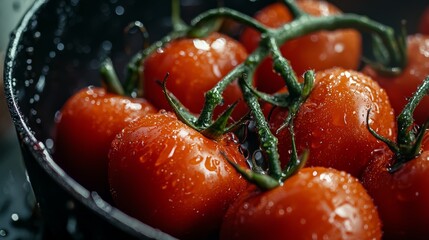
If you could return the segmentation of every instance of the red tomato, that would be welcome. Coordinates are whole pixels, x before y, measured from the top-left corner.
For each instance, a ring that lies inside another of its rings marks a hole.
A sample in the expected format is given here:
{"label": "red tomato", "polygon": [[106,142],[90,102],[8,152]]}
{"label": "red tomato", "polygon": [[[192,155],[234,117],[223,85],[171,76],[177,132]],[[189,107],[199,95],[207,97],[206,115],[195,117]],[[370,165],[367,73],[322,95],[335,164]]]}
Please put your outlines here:
{"label": "red tomato", "polygon": [[[348,172],[355,176],[359,176],[374,152],[378,149],[384,147],[384,143],[377,140],[367,129],[366,117],[368,109],[371,109],[370,126],[382,135],[395,140],[396,133],[393,112],[385,92],[374,80],[356,71],[336,68],[317,72],[313,90],[307,100],[301,107],[294,121],[297,149],[299,153],[306,149],[311,153],[306,166],[318,166],[331,167]],[[283,123],[287,115],[287,109],[281,108],[275,108],[269,119],[270,127],[279,140],[279,152],[282,163],[286,163],[290,159],[291,143],[289,131],[285,129],[275,133]]]}
{"label": "red tomato", "polygon": [[[188,38],[176,40],[168,44],[163,48],[159,49],[145,60],[143,77],[145,97],[160,109],[172,110],[171,109],[157,81],[163,80],[167,73],[170,73],[167,83],[167,89],[173,93],[192,113],[200,113],[204,103],[204,93],[209,90],[229,72],[235,67],[244,61],[247,57],[246,51],[240,43],[225,35],[218,33],[213,33],[207,37],[202,39],[190,39]],[[228,106],[241,98],[241,91],[238,85],[237,80],[227,87],[223,95],[224,99],[224,105],[218,109],[217,113],[224,111]],[[242,100],[231,115],[237,120],[248,111],[245,104]]]}
{"label": "red tomato", "polygon": [[[395,114],[400,114],[409,97],[416,91],[418,87],[429,73],[429,36],[418,35],[412,35],[407,38],[408,46],[407,51],[408,57],[408,61],[407,65],[403,71],[403,73],[396,77],[385,77],[378,74],[370,67],[368,66],[364,68],[363,72],[379,82],[380,86],[385,89],[389,97],[391,104],[395,111]],[[419,104],[417,108],[414,112],[414,116],[416,124],[422,124],[429,119],[429,98],[425,97]]]}
{"label": "red tomato", "polygon": [[[306,70],[313,69],[317,71],[333,67],[343,67],[349,69],[355,69],[359,66],[361,54],[361,36],[356,30],[348,30],[326,31],[321,31],[305,36],[297,38],[287,42],[281,46],[281,52],[284,57],[289,60],[294,70],[298,75],[302,75]],[[266,59],[257,70],[256,75],[256,85],[258,89],[265,92],[272,93],[278,90],[284,86],[284,82],[280,76],[273,72],[271,59]],[[256,14],[255,18],[266,26],[275,28],[291,21],[292,17],[288,9],[281,3],[276,3],[266,7]],[[305,0],[301,1],[297,1],[298,6],[306,12],[315,16],[325,16],[341,14],[341,11],[330,3],[324,1]],[[257,47],[260,40],[260,34],[254,30],[249,28],[244,30],[240,40],[250,53]]]}
{"label": "red tomato", "polygon": [[221,229],[220,239],[284,239],[288,238],[295,239],[381,239],[381,226],[378,214],[371,198],[358,180],[348,174],[333,169],[321,168],[304,168],[290,178],[286,180],[282,186],[265,192],[253,189],[242,194],[238,200],[232,205],[225,216]]}
{"label": "red tomato", "polygon": [[172,113],[160,113],[142,118],[125,128],[112,143],[112,147],[109,156],[109,177],[114,201],[120,209],[148,224],[179,238],[205,239],[208,235],[218,230],[223,216],[231,202],[247,187],[247,183],[223,157],[220,153],[221,150],[233,161],[245,167],[245,159],[240,153],[232,134],[226,136],[217,142],[208,139],[198,132],[178,120]]}
{"label": "red tomato", "polygon": [[148,102],[142,99],[133,99],[108,93],[104,89],[95,87],[89,87],[81,90],[71,97],[62,108],[56,125],[55,134],[55,158],[63,169],[71,176],[88,189],[96,191],[103,196],[109,196],[107,174],[108,157],[107,156],[110,145],[116,134],[131,121],[147,114],[156,112],[155,108]]}
{"label": "red tomato", "polygon": [[391,164],[394,159],[393,153],[387,150],[379,153],[375,159],[370,164],[362,176],[362,182],[368,192],[373,198],[379,212],[383,225],[384,239],[426,239],[429,234],[429,210],[428,206],[429,198],[429,134],[426,134],[426,138],[420,155],[414,159],[406,163],[397,171],[391,174],[387,171],[387,167]]}
{"label": "red tomato", "polygon": [[429,35],[429,6],[427,6],[421,16],[419,27],[419,32],[423,34]]}

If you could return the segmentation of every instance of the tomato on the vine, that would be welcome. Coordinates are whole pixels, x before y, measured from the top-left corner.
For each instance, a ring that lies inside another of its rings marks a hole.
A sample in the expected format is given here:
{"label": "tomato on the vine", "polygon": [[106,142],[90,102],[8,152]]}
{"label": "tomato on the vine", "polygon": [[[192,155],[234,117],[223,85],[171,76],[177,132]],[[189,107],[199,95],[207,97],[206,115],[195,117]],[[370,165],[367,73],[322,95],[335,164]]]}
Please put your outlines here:
{"label": "tomato on the vine", "polygon": [[227,134],[217,141],[206,138],[201,134],[178,120],[174,114],[163,112],[156,114],[148,115],[132,123],[121,132],[113,142],[109,155],[109,180],[115,204],[122,210],[148,224],[179,238],[203,239],[217,230],[220,226],[222,218],[230,203],[247,187],[247,183],[222,156],[221,151],[232,161],[244,166],[246,163],[233,134]]}
{"label": "tomato on the vine", "polygon": [[[320,31],[288,41],[281,46],[281,52],[284,57],[289,60],[294,71],[299,75],[303,74],[305,70],[313,69],[317,71],[333,67],[341,67],[349,69],[357,69],[360,63],[361,51],[361,36],[356,30],[344,29],[345,30],[327,31]],[[289,10],[281,3],[274,3],[260,10],[255,16],[256,19],[266,26],[275,28],[292,21],[292,16]],[[275,92],[284,86],[284,81],[272,69],[272,60],[268,57],[258,68],[256,74],[256,85],[259,90],[270,93]],[[302,10],[311,15],[318,16],[326,16],[340,14],[340,10],[330,3],[323,1],[303,0],[296,3]],[[240,40],[249,52],[253,51],[257,47],[260,40],[260,34],[252,29],[249,28],[244,30]]]}
{"label": "tomato on the vine", "polygon": [[429,234],[429,209],[427,204],[429,201],[429,191],[428,187],[429,183],[429,132],[426,132],[426,136],[422,146],[422,152],[414,159],[407,162],[396,171],[392,173],[388,172],[388,167],[390,167],[395,159],[394,155],[389,149],[379,153],[369,165],[362,176],[362,182],[365,187],[374,200],[379,212],[383,225],[384,239],[426,239]]}
{"label": "tomato on the vine", "polygon": [[[317,72],[314,87],[308,98],[301,106],[294,120],[294,128],[298,153],[308,149],[310,153],[306,166],[317,166],[330,167],[345,171],[355,176],[359,176],[374,152],[385,144],[377,140],[367,129],[367,111],[371,109],[369,121],[371,127],[390,139],[394,139],[396,135],[394,114],[386,93],[376,82],[369,77],[356,71],[335,68]],[[270,127],[279,140],[279,152],[281,161],[284,165],[290,158],[291,144],[290,132],[285,128],[279,131],[288,113],[287,108],[274,108],[269,118]]]}
{"label": "tomato on the vine", "polygon": [[[174,40],[152,54],[144,61],[142,78],[144,89],[144,96],[156,106],[160,109],[172,110],[166,99],[161,88],[157,82],[163,80],[168,72],[167,89],[175,95],[182,103],[186,107],[193,113],[200,113],[204,103],[204,94],[213,87],[230,71],[245,60],[247,56],[247,52],[241,44],[230,37],[219,33],[215,32],[204,38],[185,38]],[[236,80],[224,90],[223,94],[224,102],[222,106],[216,109],[216,113],[220,113],[226,109],[229,105],[237,101],[240,101],[231,116],[237,120],[247,112],[247,107],[241,99],[241,92]]]}
{"label": "tomato on the vine", "polygon": [[[363,72],[370,76],[374,79],[379,82],[380,86],[385,89],[389,97],[391,104],[395,111],[395,114],[399,114],[407,103],[407,99],[414,93],[425,77],[429,75],[429,36],[417,34],[408,36],[407,41],[407,64],[403,71],[399,76],[391,77],[379,74],[369,66],[364,68]],[[426,98],[421,101],[414,113],[416,124],[423,124],[429,117],[429,98]]]}
{"label": "tomato on the vine", "polygon": [[317,167],[302,169],[284,182],[282,186],[264,192],[255,188],[251,188],[242,194],[238,200],[232,205],[226,214],[221,228],[220,239],[283,239],[287,236],[294,239],[381,239],[381,226],[379,216],[371,198],[358,180],[349,174],[332,169]]}
{"label": "tomato on the vine", "polygon": [[156,109],[147,101],[143,99],[125,97],[107,92],[102,88],[90,86],[81,90],[69,98],[61,110],[57,120],[55,131],[55,150],[54,155],[60,166],[77,181],[90,190],[96,191],[103,196],[109,196],[108,183],[107,176],[108,152],[111,142],[115,137],[118,132],[130,122],[142,116],[153,113],[156,113]]}

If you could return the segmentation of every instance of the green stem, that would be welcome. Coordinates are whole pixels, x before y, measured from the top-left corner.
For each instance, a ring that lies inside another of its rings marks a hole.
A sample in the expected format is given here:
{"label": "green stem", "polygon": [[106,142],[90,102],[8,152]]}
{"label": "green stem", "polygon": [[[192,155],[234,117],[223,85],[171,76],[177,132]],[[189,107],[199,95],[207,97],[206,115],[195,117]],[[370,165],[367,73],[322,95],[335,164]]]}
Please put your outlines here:
{"label": "green stem", "polygon": [[253,18],[237,11],[232,9],[226,8],[219,8],[215,9],[212,9],[200,14],[191,21],[191,28],[198,28],[205,24],[205,23],[210,21],[214,19],[223,18],[229,18],[244,24],[248,27],[254,28],[256,30],[262,33],[266,32],[269,29],[263,25]]}
{"label": "green stem", "polygon": [[423,97],[425,97],[429,92],[429,76],[427,76],[420,86],[410,99],[402,111],[397,117],[398,129],[398,146],[408,146],[414,142],[415,138],[414,134],[411,134],[411,129],[414,123],[413,113],[416,108],[421,101]]}
{"label": "green stem", "polygon": [[288,88],[289,93],[292,98],[298,97],[302,95],[302,89],[294,72],[288,60],[283,57],[277,44],[276,43],[274,38],[270,37],[267,41],[268,46],[271,51],[271,53],[273,60],[273,66],[274,70],[280,74],[284,80]]}
{"label": "green stem", "polygon": [[299,8],[294,0],[283,0],[283,2],[287,7],[290,11],[294,19],[299,18],[303,16],[309,15],[303,11],[303,10]]}
{"label": "green stem", "polygon": [[[144,93],[143,91],[144,89],[135,89],[139,86],[143,86],[138,84],[141,75],[143,71],[142,67],[142,63],[147,56],[156,51],[156,49],[160,48],[164,46],[168,43],[176,39],[186,36],[187,31],[185,30],[183,31],[174,31],[164,37],[160,40],[154,43],[147,48],[140,52],[136,54],[128,64],[127,67],[127,76],[126,81],[124,85],[126,95],[127,94],[136,97],[142,97]],[[137,90],[137,94],[136,91]]]}
{"label": "green stem", "polygon": [[204,106],[196,123],[197,127],[203,129],[211,125],[213,116],[213,112],[216,107],[221,103],[223,99],[222,94],[226,87],[231,83],[238,78],[242,76],[245,71],[246,67],[244,64],[240,64],[230,72],[210,90],[206,92],[205,97],[205,102]]}
{"label": "green stem", "polygon": [[234,162],[230,159],[228,157],[223,151],[220,151],[220,154],[233,166],[235,170],[241,174],[245,179],[252,183],[256,184],[260,189],[265,190],[269,190],[274,188],[280,186],[280,182],[265,174],[256,172],[249,169],[245,168]]}
{"label": "green stem", "polygon": [[318,17],[309,16],[304,18],[297,19],[291,23],[285,25],[274,30],[273,36],[274,36],[278,45],[280,45],[289,40],[314,32],[322,30],[335,30],[349,28],[356,29],[363,32],[367,32],[375,34],[379,36],[386,47],[391,59],[390,65],[396,67],[403,67],[404,61],[404,57],[400,50],[400,47],[395,37],[393,29],[380,23],[374,21],[364,16],[353,14],[344,14],[340,15],[337,15]]}
{"label": "green stem", "polygon": [[[391,59],[390,65],[400,68],[404,66],[405,59],[400,50],[401,49],[394,34],[394,30],[392,28],[372,20],[364,16],[353,14],[343,14],[341,15],[335,15],[319,17],[314,17],[309,15],[305,17],[301,17],[276,29],[270,35],[276,39],[277,45],[280,45],[289,40],[298,37],[314,32],[322,30],[334,30],[348,28],[353,28],[365,32],[373,33],[379,35],[386,47],[390,55]],[[195,28],[215,18],[230,18],[244,24],[249,27],[253,28],[262,33],[267,33],[269,29],[252,18],[231,9],[224,8],[220,8],[207,11],[197,16],[191,23],[191,27]]]}
{"label": "green stem", "polygon": [[180,0],[172,0],[171,5],[172,3],[172,12],[171,16],[172,20],[173,31],[182,31],[187,29],[188,27],[181,18],[180,9]]}
{"label": "green stem", "polygon": [[[266,153],[269,168],[268,172],[269,176],[279,183],[285,179],[287,175],[293,174],[300,166],[298,157],[295,150],[291,165],[283,172],[280,165],[278,149],[278,140],[270,130],[269,126],[262,112],[258,97],[248,86],[252,86],[252,77],[256,68],[270,53],[273,57],[275,70],[281,74],[285,81],[288,88],[290,97],[289,112],[287,123],[291,136],[294,136],[293,119],[299,108],[309,94],[312,88],[312,79],[307,79],[303,86],[299,83],[288,62],[281,54],[279,46],[289,40],[322,30],[334,30],[348,28],[353,28],[379,36],[388,55],[386,63],[387,67],[400,68],[404,66],[404,55],[401,51],[400,41],[396,39],[392,28],[386,26],[359,15],[351,14],[317,17],[313,17],[302,12],[295,4],[293,0],[283,0],[295,16],[295,20],[276,29],[267,28],[256,20],[246,15],[231,9],[223,8],[212,9],[201,14],[192,20],[190,27],[174,26],[180,31],[174,31],[136,56],[129,65],[127,83],[138,80],[139,72],[141,68],[141,62],[151,53],[174,39],[185,36],[197,36],[201,33],[205,34],[214,31],[214,21],[223,18],[229,18],[237,21],[260,32],[263,37],[257,49],[250,54],[245,62],[239,65],[229,73],[210,90],[206,93],[204,107],[194,125],[200,131],[212,126],[213,111],[222,101],[222,94],[226,87],[237,78],[245,100],[255,120],[262,151]],[[173,10],[178,8],[178,0],[173,0]],[[173,14],[173,19],[179,19],[178,15]]]}
{"label": "green stem", "polygon": [[[261,148],[267,155],[269,168],[267,173],[273,178],[280,182],[283,176],[280,163],[278,149],[278,140],[272,133],[267,122],[260,106],[259,102],[257,98],[249,88],[248,89],[246,85],[251,84],[252,79],[240,79],[239,83],[243,93],[243,96],[252,113],[255,120],[259,138]],[[243,81],[247,81],[247,84],[243,83]]]}
{"label": "green stem", "polygon": [[110,58],[107,58],[106,60],[101,63],[100,69],[100,73],[102,76],[103,85],[104,85],[107,92],[116,94],[120,95],[124,95],[124,90],[114,69],[112,62]]}
{"label": "green stem", "polygon": [[368,110],[367,122],[367,126],[372,135],[386,144],[395,155],[395,164],[388,168],[388,171],[392,173],[398,170],[405,163],[413,159],[421,153],[421,146],[426,130],[429,125],[429,120],[423,124],[417,132],[413,131],[414,120],[413,115],[415,109],[424,97],[429,94],[429,76],[427,76],[417,90],[412,96],[397,118],[398,132],[397,141],[396,143],[376,133],[369,125],[369,112]]}

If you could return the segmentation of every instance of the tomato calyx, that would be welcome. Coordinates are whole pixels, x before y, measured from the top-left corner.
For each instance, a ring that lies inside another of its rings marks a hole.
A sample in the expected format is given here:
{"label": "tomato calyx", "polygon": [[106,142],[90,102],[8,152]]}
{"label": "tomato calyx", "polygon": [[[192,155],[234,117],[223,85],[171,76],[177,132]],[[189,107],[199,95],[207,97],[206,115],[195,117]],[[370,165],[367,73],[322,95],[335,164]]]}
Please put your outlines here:
{"label": "tomato calyx", "polygon": [[241,119],[229,125],[228,124],[232,113],[238,102],[236,102],[231,105],[215,120],[206,125],[202,125],[198,124],[198,119],[186,109],[182,103],[167,89],[166,84],[169,74],[167,73],[162,83],[162,88],[165,96],[169,104],[172,108],[178,118],[183,122],[194,129],[198,131],[208,138],[216,140],[220,138],[225,134],[236,130],[241,126],[246,124],[247,120],[249,114],[244,115]]}
{"label": "tomato calyx", "polygon": [[[265,171],[261,170],[260,166],[254,165],[253,164],[252,169],[248,169],[244,168],[238,164],[229,159],[224,152],[220,152],[223,157],[233,166],[235,170],[241,174],[246,180],[254,184],[260,188],[260,189],[265,191],[281,186],[286,179],[290,177],[305,165],[309,155],[309,151],[304,151],[300,158],[296,160],[296,164],[285,169],[285,171],[280,179],[275,179],[269,175]],[[252,163],[255,164],[255,162]]]}
{"label": "tomato calyx", "polygon": [[367,128],[375,137],[386,144],[395,155],[395,162],[387,169],[391,173],[395,172],[400,169],[403,164],[415,158],[421,154],[421,147],[424,135],[429,126],[429,119],[421,126],[417,128],[413,127],[414,123],[413,114],[415,109],[424,96],[429,95],[429,77],[428,75],[409,100],[407,104],[397,118],[398,135],[396,143],[394,142],[382,136],[381,136],[372,129],[369,124],[369,113],[367,116]]}

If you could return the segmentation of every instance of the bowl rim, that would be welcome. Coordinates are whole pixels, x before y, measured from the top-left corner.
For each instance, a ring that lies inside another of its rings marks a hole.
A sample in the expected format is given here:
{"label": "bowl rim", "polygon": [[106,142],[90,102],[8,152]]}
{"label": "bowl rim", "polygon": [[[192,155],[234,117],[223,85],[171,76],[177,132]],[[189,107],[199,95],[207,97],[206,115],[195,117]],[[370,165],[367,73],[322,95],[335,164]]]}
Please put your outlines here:
{"label": "bowl rim", "polygon": [[79,202],[91,211],[108,221],[110,224],[114,224],[122,230],[136,237],[143,237],[157,239],[176,239],[169,235],[142,222],[128,215],[106,202],[94,192],[90,192],[72,178],[62,169],[55,162],[52,156],[42,142],[38,140],[32,132],[25,119],[25,115],[21,112],[15,87],[15,71],[14,64],[19,50],[19,46],[24,34],[31,23],[33,17],[38,14],[43,6],[49,2],[49,0],[35,0],[24,15],[15,28],[10,38],[4,62],[4,90],[7,103],[10,114],[19,139],[24,144],[20,146],[27,148],[37,162],[49,176],[49,177],[73,196],[74,200]]}

